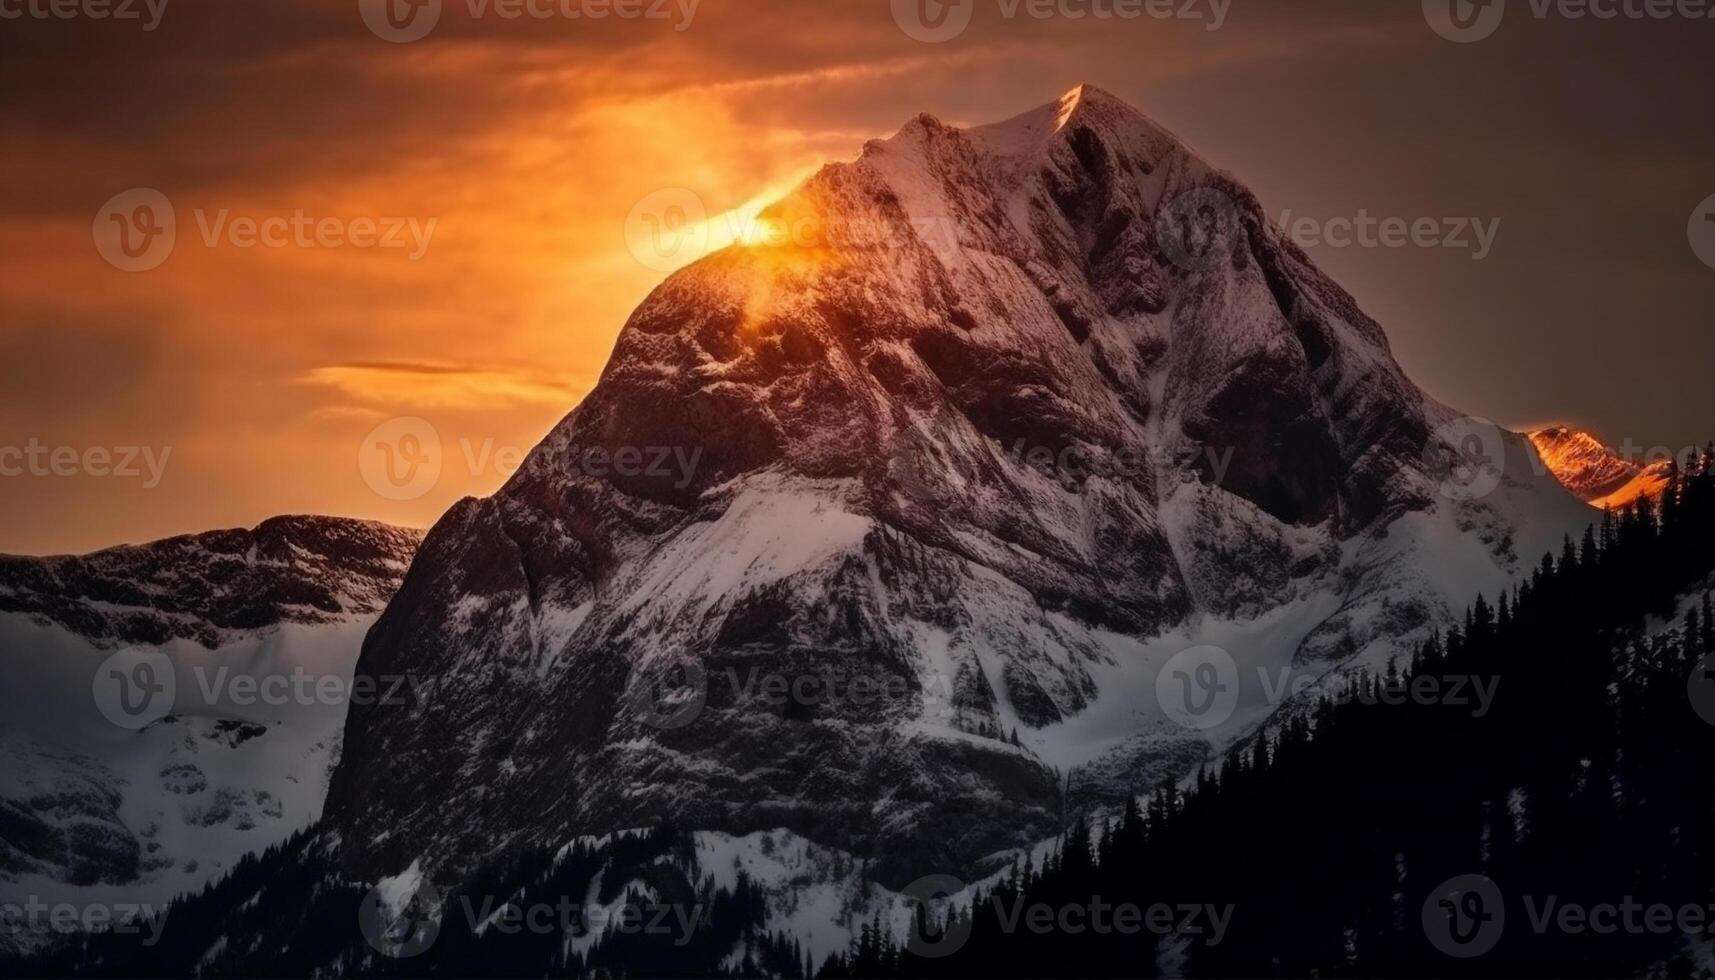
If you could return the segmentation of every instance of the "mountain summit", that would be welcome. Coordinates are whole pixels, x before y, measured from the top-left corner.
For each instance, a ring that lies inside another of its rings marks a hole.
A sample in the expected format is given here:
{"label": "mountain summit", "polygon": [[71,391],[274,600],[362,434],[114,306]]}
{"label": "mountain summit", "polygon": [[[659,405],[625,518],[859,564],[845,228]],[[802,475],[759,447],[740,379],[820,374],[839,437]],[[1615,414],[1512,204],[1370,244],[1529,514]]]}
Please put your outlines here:
{"label": "mountain summit", "polygon": [[[1283,670],[1309,679],[1387,662],[1589,520],[1592,512],[1543,473],[1528,442],[1435,403],[1403,374],[1380,327],[1269,222],[1254,195],[1119,98],[1087,85],[1004,123],[959,130],[923,114],[849,163],[830,165],[762,214],[778,244],[726,248],[669,277],[629,318],[599,383],[493,498],[462,500],[430,531],[400,591],[366,638],[358,672],[422,678],[410,710],[354,707],[325,812],[349,873],[368,880],[416,867],[450,881],[503,849],[657,822],[740,834],[779,827],[869,860],[882,881],[974,868],[1057,832],[1069,810],[1188,773],[1278,708],[1255,676]],[[1156,694],[1170,657],[1211,645],[1234,665],[1238,699],[1221,725],[1186,725],[1169,718]]]}
{"label": "mountain summit", "polygon": [[1673,460],[1639,463],[1622,455],[1589,432],[1566,426],[1555,426],[1531,432],[1529,437],[1549,469],[1572,494],[1598,508],[1621,508],[1641,498],[1658,499],[1672,479]]}

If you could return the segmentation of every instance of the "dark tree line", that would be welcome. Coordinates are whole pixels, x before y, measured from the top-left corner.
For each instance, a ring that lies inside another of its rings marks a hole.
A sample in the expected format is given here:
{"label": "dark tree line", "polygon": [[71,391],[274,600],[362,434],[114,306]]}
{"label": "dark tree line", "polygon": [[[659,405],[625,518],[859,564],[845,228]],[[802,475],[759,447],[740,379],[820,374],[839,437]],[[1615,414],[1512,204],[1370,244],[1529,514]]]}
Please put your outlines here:
{"label": "dark tree line", "polygon": [[[1692,709],[1698,660],[1715,652],[1715,621],[1708,589],[1715,566],[1715,470],[1707,456],[1673,481],[1659,506],[1645,500],[1602,519],[1504,595],[1476,598],[1461,627],[1427,642],[1408,663],[1359,680],[1361,697],[1326,697],[1278,721],[1185,789],[1165,785],[1094,835],[1080,822],[1043,867],[1022,866],[944,921],[917,924],[928,937],[967,928],[970,937],[953,957],[914,957],[909,939],[867,930],[847,953],[825,964],[823,976],[1543,976],[1694,975],[1696,944],[1715,944],[1707,935],[1641,928],[1605,934],[1562,929],[1548,908],[1620,905],[1715,908],[1715,729]],[[1109,906],[1231,907],[1231,927],[1217,944],[1210,935],[1037,932],[1005,924],[1016,904],[1089,905],[1097,895]],[[1495,882],[1505,913],[1494,948],[1470,958],[1452,958],[1429,939],[1423,915],[1445,881],[1474,873]],[[1469,693],[1474,677],[1495,686],[1488,711],[1444,697],[1413,699],[1410,690]]]}

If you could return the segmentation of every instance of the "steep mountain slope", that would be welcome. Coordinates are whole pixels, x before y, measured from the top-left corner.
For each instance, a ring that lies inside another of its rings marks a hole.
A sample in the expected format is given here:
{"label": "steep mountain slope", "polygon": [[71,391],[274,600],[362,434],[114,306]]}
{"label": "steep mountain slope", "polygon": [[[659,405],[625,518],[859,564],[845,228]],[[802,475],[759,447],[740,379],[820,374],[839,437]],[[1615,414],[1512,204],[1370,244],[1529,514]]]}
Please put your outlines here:
{"label": "steep mountain slope", "polygon": [[[629,319],[600,382],[494,498],[459,502],[430,533],[399,593],[365,641],[359,674],[411,673],[427,679],[411,711],[352,711],[326,809],[348,873],[369,881],[415,864],[454,880],[494,850],[673,819],[683,826],[740,835],[779,827],[871,860],[879,879],[897,884],[927,870],[968,871],[1058,830],[1069,799],[1117,799],[1148,781],[1184,774],[1280,704],[1264,677],[1311,678],[1399,653],[1592,517],[1543,471],[1526,439],[1463,418],[1420,393],[1392,359],[1382,330],[1267,221],[1255,197],[1136,110],[1087,85],[1008,122],[962,131],[922,115],[851,163],[831,165],[763,214],[780,243],[720,251],[667,279]],[[1176,724],[1156,699],[1162,663],[1186,648],[1218,643],[1236,663],[1237,705],[1224,725]],[[669,446],[694,468],[647,465]]]}
{"label": "steep mountain slope", "polygon": [[[273,519],[252,530],[216,531],[73,558],[0,558],[0,655],[8,679],[0,688],[0,900],[161,902],[218,876],[244,854],[265,847],[318,819],[339,741],[360,640],[404,573],[421,533],[372,523],[331,518],[293,517]],[[135,729],[102,714],[103,669],[109,658],[124,649],[161,653],[172,662],[175,689]],[[246,689],[242,683],[275,677],[291,685]]]}
{"label": "steep mountain slope", "polygon": [[1640,463],[1629,460],[1588,432],[1562,426],[1533,431],[1529,437],[1550,471],[1574,495],[1598,508],[1621,508],[1641,498],[1657,500],[1670,482],[1673,466],[1671,459]]}

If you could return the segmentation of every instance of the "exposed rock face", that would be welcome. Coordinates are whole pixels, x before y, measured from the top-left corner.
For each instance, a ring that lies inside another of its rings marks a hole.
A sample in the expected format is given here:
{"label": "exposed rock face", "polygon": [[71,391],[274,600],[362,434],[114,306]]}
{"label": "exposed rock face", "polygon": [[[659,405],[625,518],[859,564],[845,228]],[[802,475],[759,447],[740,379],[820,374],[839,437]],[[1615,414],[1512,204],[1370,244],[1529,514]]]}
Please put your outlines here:
{"label": "exposed rock face", "polygon": [[1673,460],[1639,461],[1627,458],[1588,432],[1559,425],[1530,433],[1530,438],[1549,470],[1572,494],[1596,507],[1621,508],[1641,498],[1658,500],[1672,478]]}
{"label": "exposed rock face", "polygon": [[[1142,114],[1086,86],[1009,122],[962,131],[923,115],[852,163],[829,166],[765,214],[784,244],[723,250],[672,276],[630,317],[597,389],[552,432],[496,497],[458,503],[430,533],[402,588],[365,641],[359,673],[420,675],[422,697],[411,712],[352,711],[326,811],[351,873],[373,879],[414,862],[454,878],[492,851],[525,838],[547,841],[672,818],[682,826],[741,834],[778,827],[875,860],[884,881],[967,868],[1059,829],[1066,760],[1093,758],[1116,792],[1193,765],[1211,750],[1197,734],[1165,731],[1154,703],[1120,705],[1135,730],[1110,749],[1079,733],[1110,676],[1147,669],[1138,644],[1169,631],[1299,609],[1271,644],[1320,669],[1401,649],[1588,513],[1549,480],[1531,475],[1529,445],[1508,432],[1498,489],[1478,500],[1450,500],[1422,462],[1437,428],[1458,417],[1417,390],[1393,360],[1381,328],[1267,221],[1255,197]],[[744,678],[832,676],[838,697],[771,697]],[[1456,548],[1479,579],[1434,574],[1440,548]]]}
{"label": "exposed rock face", "polygon": [[291,516],[270,519],[251,530],[222,530],[109,549],[84,556],[41,558],[0,556],[0,613],[20,613],[56,624],[98,642],[160,644],[179,637],[212,648],[226,636],[284,622],[324,623],[351,616],[377,613],[391,597],[422,535],[418,531],[351,519]]}
{"label": "exposed rock face", "polygon": [[[164,902],[222,875],[245,853],[263,849],[318,819],[347,709],[339,697],[301,696],[351,679],[362,636],[402,579],[421,533],[363,521],[285,516],[250,530],[216,531],[74,557],[0,558],[0,664],[8,678],[0,687],[0,893],[29,894],[49,903],[105,901],[117,892],[134,901]],[[173,663],[177,684],[173,712],[135,731],[102,717],[91,691],[117,647],[152,646]],[[230,677],[290,679],[300,674],[310,680],[287,701],[268,694],[207,702],[200,690]],[[0,932],[25,949],[44,937],[0,922]]]}

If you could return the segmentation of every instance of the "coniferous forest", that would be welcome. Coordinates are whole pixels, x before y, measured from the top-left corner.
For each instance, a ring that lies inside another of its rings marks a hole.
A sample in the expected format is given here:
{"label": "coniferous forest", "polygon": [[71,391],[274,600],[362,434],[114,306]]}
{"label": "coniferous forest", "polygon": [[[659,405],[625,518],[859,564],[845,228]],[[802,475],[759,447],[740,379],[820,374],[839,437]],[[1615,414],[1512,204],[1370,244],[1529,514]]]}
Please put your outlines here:
{"label": "coniferous forest", "polygon": [[[1462,628],[1425,645],[1410,664],[1366,680],[1363,696],[1324,700],[1259,736],[1183,791],[1167,785],[1097,829],[1080,822],[1043,867],[1018,866],[1003,884],[960,909],[952,928],[970,932],[956,953],[929,960],[909,953],[914,937],[939,938],[946,921],[921,922],[911,938],[870,931],[851,953],[825,965],[826,976],[1418,976],[1694,976],[1708,969],[1715,937],[1681,928],[1715,920],[1715,729],[1696,710],[1715,708],[1715,684],[1698,662],[1715,653],[1715,623],[1708,586],[1715,567],[1715,470],[1710,454],[1673,482],[1658,508],[1646,501],[1605,519],[1542,563],[1512,594],[1476,598]],[[1231,908],[1230,926],[1218,944],[1196,935],[1009,929],[1019,905],[1090,905],[1094,896],[1114,905]],[[1471,942],[1451,955],[1431,941],[1424,906],[1442,914],[1443,884],[1469,874],[1494,882],[1485,921],[1460,923]],[[1479,717],[1470,704],[1424,703],[1402,696],[1418,678],[1436,678],[1443,692],[1480,677],[1496,691],[1491,708]]]}
{"label": "coniferous forest", "polygon": [[[615,889],[608,881],[645,882],[635,899],[697,906],[700,918],[681,943],[610,930],[569,945],[563,936],[477,934],[462,916],[445,915],[432,957],[379,958],[354,934],[363,888],[341,885],[310,830],[243,863],[223,880],[181,900],[160,945],[142,949],[129,937],[91,936],[36,960],[25,973],[131,976],[187,973],[305,975],[333,963],[350,973],[459,976],[1033,977],[1038,976],[1695,976],[1709,971],[1715,906],[1715,676],[1699,662],[1715,655],[1715,450],[1676,478],[1658,507],[1646,501],[1606,516],[1504,595],[1475,597],[1461,628],[1431,639],[1409,661],[1360,680],[1359,694],[1304,703],[1187,784],[1143,788],[1122,813],[1077,818],[1044,862],[1019,861],[998,882],[952,907],[919,908],[914,928],[902,935],[877,916],[846,950],[814,962],[799,937],[769,930],[764,899],[741,874],[735,888],[685,878],[689,839],[668,825],[606,842],[507,854],[450,901],[481,904]],[[1156,929],[1027,928],[1030,908],[1166,909]],[[1484,711],[1469,699],[1405,697],[1410,690],[1467,691],[1479,681],[1495,693]],[[1492,884],[1477,900],[1450,884],[1474,876]],[[249,949],[225,948],[221,935],[261,936]]]}

